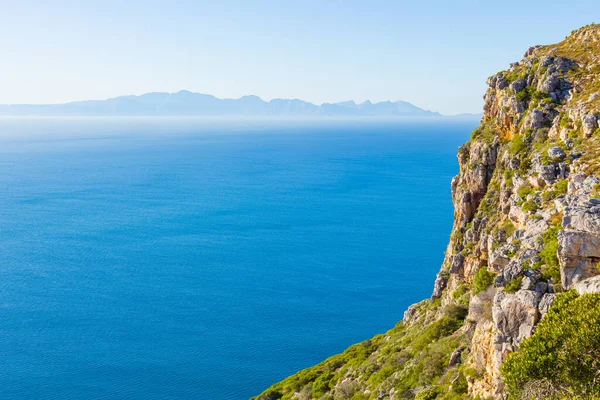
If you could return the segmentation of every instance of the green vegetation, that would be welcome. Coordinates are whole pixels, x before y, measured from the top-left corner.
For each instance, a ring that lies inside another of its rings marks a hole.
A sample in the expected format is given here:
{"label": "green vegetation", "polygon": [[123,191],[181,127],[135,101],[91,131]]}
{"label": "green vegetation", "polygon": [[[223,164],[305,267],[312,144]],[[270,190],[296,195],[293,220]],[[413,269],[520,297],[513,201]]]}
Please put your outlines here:
{"label": "green vegetation", "polygon": [[516,99],[526,104],[531,102],[538,103],[542,101],[546,103],[552,103],[553,101],[552,97],[550,97],[548,93],[537,91],[534,87],[530,86],[526,86],[525,88],[516,94]]}
{"label": "green vegetation", "polygon": [[523,137],[523,135],[517,134],[515,134],[511,142],[509,150],[512,155],[516,155],[521,153],[525,151],[527,151],[527,145]]}
{"label": "green vegetation", "polygon": [[474,282],[473,280],[474,288],[474,293],[477,294],[485,290],[490,286],[491,286],[494,280],[495,276],[493,273],[489,272],[487,267],[481,267],[477,272],[474,277]]}
{"label": "green vegetation", "polygon": [[529,194],[533,193],[533,188],[529,185],[525,185],[518,190],[518,194],[521,199],[525,200]]}
{"label": "green vegetation", "polygon": [[548,280],[552,279],[556,284],[560,284],[561,280],[560,271],[560,267],[557,254],[558,246],[558,233],[561,227],[562,216],[558,214],[552,219],[552,226],[547,231],[542,234],[544,246],[544,248],[540,253],[541,262],[544,267],[542,268],[543,277]]}
{"label": "green vegetation", "polygon": [[[466,380],[461,371],[461,365],[448,366],[450,355],[459,347],[466,348],[470,340],[469,336],[459,330],[467,314],[467,308],[459,305],[450,305],[442,309],[439,302],[426,301],[419,303],[417,320],[408,326],[402,322],[384,335],[379,335],[370,340],[354,345],[341,354],[334,356],[315,366],[299,372],[276,384],[256,398],[264,400],[289,399],[293,397],[301,399],[319,398],[328,399],[376,399],[382,387],[389,391],[393,387],[404,398],[414,398],[413,390],[422,388],[416,398],[456,400],[464,399],[467,392]],[[343,380],[351,376],[353,384]],[[369,394],[364,392],[371,389]]]}
{"label": "green vegetation", "polygon": [[513,223],[510,219],[507,218],[501,226],[501,230],[504,231],[507,238],[511,237],[514,233],[515,231],[515,227]]}
{"label": "green vegetation", "polygon": [[522,207],[523,211],[528,212],[533,212],[537,211],[539,207],[537,203],[534,201],[525,201],[522,205]]}
{"label": "green vegetation", "polygon": [[416,400],[434,400],[438,397],[438,392],[436,388],[430,388],[422,390],[416,394],[415,399]]}
{"label": "green vegetation", "polygon": [[492,143],[498,136],[495,131],[491,128],[490,124],[486,125],[482,125],[473,131],[471,135],[471,141],[475,140],[480,141],[487,143]]}
{"label": "green vegetation", "polygon": [[456,304],[458,304],[465,307],[468,307],[470,299],[470,289],[468,285],[466,284],[461,284],[452,294],[452,298]]}
{"label": "green vegetation", "polygon": [[505,292],[510,293],[514,293],[520,289],[523,277],[521,276],[511,280],[504,288]]}
{"label": "green vegetation", "polygon": [[516,399],[526,395],[530,398],[557,399],[591,399],[600,398],[600,294],[590,294],[579,296],[575,291],[569,291],[558,296],[547,314],[538,325],[534,335],[523,341],[518,352],[510,354],[502,367],[502,373],[512,399]]}
{"label": "green vegetation", "polygon": [[504,75],[507,80],[511,83],[519,79],[526,78],[527,76],[527,71],[514,70],[510,72],[509,72]]}
{"label": "green vegetation", "polygon": [[546,202],[550,201],[562,195],[567,195],[568,181],[565,179],[559,181],[551,188],[542,193],[542,199]]}

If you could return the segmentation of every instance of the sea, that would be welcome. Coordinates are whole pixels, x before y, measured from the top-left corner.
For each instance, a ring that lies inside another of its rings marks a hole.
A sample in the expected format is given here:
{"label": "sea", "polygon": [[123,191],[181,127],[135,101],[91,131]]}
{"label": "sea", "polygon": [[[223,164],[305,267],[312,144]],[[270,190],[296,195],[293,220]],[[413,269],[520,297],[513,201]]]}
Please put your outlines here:
{"label": "sea", "polygon": [[458,171],[457,148],[467,140],[477,121],[445,118],[423,119],[313,119],[99,118],[4,118],[0,118],[0,399],[248,399],[285,377],[395,326],[409,305],[430,296],[435,276],[441,265],[453,221],[450,181]]}

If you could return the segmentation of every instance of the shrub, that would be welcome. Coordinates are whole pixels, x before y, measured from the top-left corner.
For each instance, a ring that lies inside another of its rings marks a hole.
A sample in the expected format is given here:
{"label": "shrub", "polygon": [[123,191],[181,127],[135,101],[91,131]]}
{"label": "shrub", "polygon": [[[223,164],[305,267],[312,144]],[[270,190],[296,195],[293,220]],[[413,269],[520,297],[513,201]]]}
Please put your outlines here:
{"label": "shrub", "polygon": [[505,287],[505,292],[510,293],[514,293],[519,290],[522,282],[523,277],[521,276],[511,280]]}
{"label": "shrub", "polygon": [[283,396],[283,394],[277,390],[270,390],[266,392],[258,399],[261,400],[277,400],[282,398]]}
{"label": "shrub", "polygon": [[518,134],[515,134],[511,142],[510,149],[510,154],[515,155],[527,150],[527,146],[522,135]]}
{"label": "shrub", "polygon": [[469,300],[469,286],[465,284],[461,284],[452,294],[452,299],[457,303],[461,305],[468,306]]}
{"label": "shrub", "polygon": [[559,226],[554,226],[542,234],[544,244],[544,248],[539,255],[542,261],[546,265],[542,272],[545,279],[551,279],[556,283],[561,283],[560,267],[557,255],[558,245],[558,236]]}
{"label": "shrub", "polygon": [[559,181],[558,181],[555,186],[558,193],[562,195],[567,194],[568,184],[568,180],[564,179]]}
{"label": "shrub", "polygon": [[528,212],[535,212],[540,207],[533,201],[527,201],[523,203],[522,206],[523,211]]}
{"label": "shrub", "polygon": [[507,238],[512,236],[513,235],[515,231],[515,227],[513,223],[510,219],[506,219],[502,225],[501,228],[505,233]]}
{"label": "shrub", "polygon": [[333,375],[331,373],[327,373],[320,376],[313,382],[312,388],[312,392],[314,397],[320,397],[326,394],[331,388],[331,380],[333,379]]}
{"label": "shrub", "polygon": [[525,185],[518,190],[518,194],[521,199],[525,200],[529,194],[530,194],[533,192],[533,188],[529,185]]}
{"label": "shrub", "polygon": [[491,321],[493,316],[492,315],[492,302],[496,291],[491,285],[488,289],[480,293],[473,297],[469,303],[469,313],[472,320],[477,322],[482,321]]}
{"label": "shrub", "polygon": [[564,398],[598,398],[600,394],[600,382],[598,378],[600,367],[600,294],[588,294],[580,296],[573,290],[558,296],[550,310],[538,325],[535,334],[523,341],[518,352],[510,354],[501,368],[503,377],[512,398],[519,398],[528,385],[546,382],[546,392],[560,392]]}
{"label": "shrub", "polygon": [[461,372],[455,381],[452,385],[452,391],[456,394],[467,394],[468,392],[468,384],[465,375]]}
{"label": "shrub", "polygon": [[417,349],[421,349],[433,342],[452,333],[462,326],[462,320],[444,316],[435,322],[429,325],[415,341],[413,347]]}
{"label": "shrub", "polygon": [[434,388],[428,388],[422,390],[416,394],[415,399],[416,400],[434,400],[437,398],[438,394],[437,390]]}
{"label": "shrub", "polygon": [[493,273],[489,272],[487,267],[481,267],[477,272],[474,277],[474,293],[477,294],[485,290],[490,286],[491,286],[494,280],[495,275]]}

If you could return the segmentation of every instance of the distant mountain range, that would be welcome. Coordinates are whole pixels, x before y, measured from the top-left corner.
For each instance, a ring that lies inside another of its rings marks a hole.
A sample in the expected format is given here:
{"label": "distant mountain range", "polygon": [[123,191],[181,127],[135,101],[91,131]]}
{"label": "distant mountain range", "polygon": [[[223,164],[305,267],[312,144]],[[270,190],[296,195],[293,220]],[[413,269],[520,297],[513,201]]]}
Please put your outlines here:
{"label": "distant mountain range", "polygon": [[274,99],[267,102],[256,96],[246,96],[236,99],[220,99],[211,95],[190,92],[184,90],[176,93],[156,92],[139,95],[122,96],[104,100],[81,101],[59,104],[27,105],[29,104],[0,105],[0,115],[7,116],[379,116],[383,117],[410,116],[439,117],[439,113],[425,110],[404,101],[372,103],[368,101],[358,104],[353,101],[316,105],[312,103],[295,99]]}

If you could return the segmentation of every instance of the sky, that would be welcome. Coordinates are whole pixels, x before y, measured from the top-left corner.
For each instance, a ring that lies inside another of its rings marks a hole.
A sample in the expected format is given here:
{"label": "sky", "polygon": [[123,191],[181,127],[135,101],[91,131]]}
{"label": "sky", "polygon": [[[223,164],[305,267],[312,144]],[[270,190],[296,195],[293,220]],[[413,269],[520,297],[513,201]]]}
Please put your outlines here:
{"label": "sky", "polygon": [[0,0],[0,104],[41,104],[105,98],[158,91],[175,92],[183,89],[229,99],[252,94],[267,100],[274,98],[296,98],[313,102],[405,100],[423,108],[449,114],[481,112],[486,79],[521,58],[530,45],[559,42],[575,28],[600,20],[600,9],[596,1],[516,0],[491,1],[433,0],[410,1],[394,0],[245,0],[177,1],[133,0],[71,1],[49,0]]}

